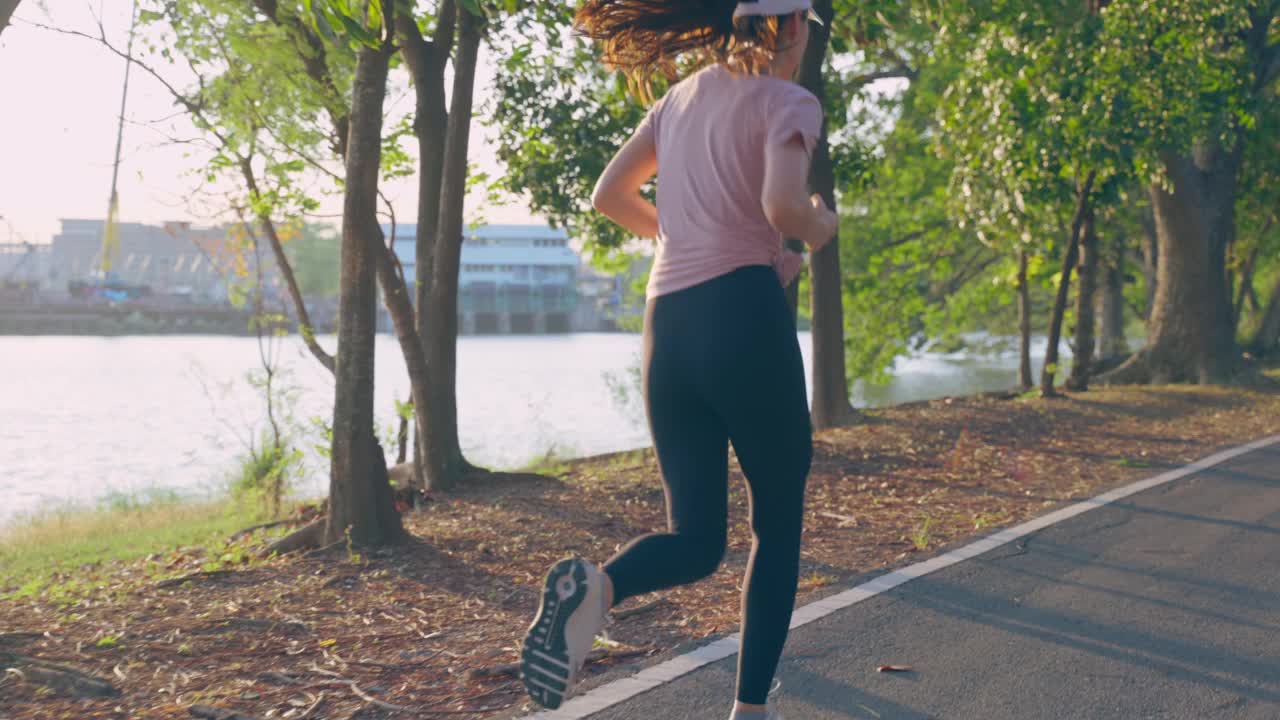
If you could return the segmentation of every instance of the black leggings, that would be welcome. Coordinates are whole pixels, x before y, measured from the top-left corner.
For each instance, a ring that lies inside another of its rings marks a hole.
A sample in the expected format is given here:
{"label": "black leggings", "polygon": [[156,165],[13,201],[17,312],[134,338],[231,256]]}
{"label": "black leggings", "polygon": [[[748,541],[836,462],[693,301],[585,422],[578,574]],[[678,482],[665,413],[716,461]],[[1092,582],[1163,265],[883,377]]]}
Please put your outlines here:
{"label": "black leggings", "polygon": [[646,307],[643,376],[648,416],[666,492],[669,533],[644,536],[633,541],[604,566],[615,586],[615,603],[631,596],[693,582],[714,573],[724,556],[727,536],[728,442],[732,443],[748,483],[753,544],[742,600],[743,621],[737,696],[743,703],[764,704],[786,639],[796,594],[805,487],[812,452],[811,429],[802,361],[794,321],[774,269],[752,265],[682,291],[652,299]]}

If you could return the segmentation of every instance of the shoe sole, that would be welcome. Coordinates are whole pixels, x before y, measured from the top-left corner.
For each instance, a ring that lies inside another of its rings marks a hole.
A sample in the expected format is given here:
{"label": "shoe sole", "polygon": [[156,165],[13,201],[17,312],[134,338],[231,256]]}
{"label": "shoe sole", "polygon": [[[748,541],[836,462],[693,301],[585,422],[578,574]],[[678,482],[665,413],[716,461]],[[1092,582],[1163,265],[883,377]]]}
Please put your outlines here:
{"label": "shoe sole", "polygon": [[587,593],[587,577],[585,565],[575,559],[566,559],[557,563],[547,575],[538,614],[529,629],[522,647],[521,662],[521,679],[530,697],[542,707],[557,710],[567,696],[575,674],[569,654],[565,629],[569,619],[582,603]]}

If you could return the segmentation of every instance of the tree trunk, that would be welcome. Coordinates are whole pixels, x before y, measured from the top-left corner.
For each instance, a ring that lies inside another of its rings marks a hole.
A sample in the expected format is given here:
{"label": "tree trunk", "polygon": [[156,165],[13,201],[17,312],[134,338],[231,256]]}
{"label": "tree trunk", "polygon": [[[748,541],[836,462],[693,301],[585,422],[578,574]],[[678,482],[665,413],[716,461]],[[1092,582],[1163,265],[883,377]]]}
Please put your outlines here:
{"label": "tree trunk", "polygon": [[442,489],[455,485],[471,468],[462,454],[458,434],[456,388],[457,326],[458,289],[463,232],[467,171],[467,158],[478,50],[483,34],[483,20],[466,10],[459,12],[459,38],[443,168],[439,221],[430,292],[425,309],[427,317],[427,359],[430,376],[427,420],[420,427],[425,457],[427,490]]}
{"label": "tree trunk", "polygon": [[[276,263],[294,306],[297,329],[305,344],[314,357],[332,374],[335,370],[335,359],[318,342],[306,305],[274,222],[269,213],[263,208],[256,212],[256,217],[269,241]],[[252,164],[248,157],[241,160],[241,171],[251,197],[256,200],[260,194]]]}
{"label": "tree trunk", "polygon": [[[403,271],[394,252],[385,242],[380,228],[376,228],[377,232],[369,237],[375,244],[371,250],[379,283],[383,289],[384,302],[392,319],[393,325],[409,375],[412,399],[430,397],[430,377],[425,346],[415,326],[415,315]],[[429,404],[414,401],[413,406],[414,418],[416,425],[425,426],[429,421]],[[424,471],[420,463],[414,469],[417,483],[424,481]]]}
{"label": "tree trunk", "polygon": [[1233,332],[1231,298],[1226,286],[1225,253],[1234,230],[1234,205],[1240,159],[1239,152],[1228,152],[1216,143],[1199,145],[1192,155],[1162,154],[1162,163],[1174,188],[1172,193],[1155,183],[1150,189],[1156,222],[1159,260],[1157,290],[1149,323],[1147,346],[1106,378],[1111,383],[1168,383],[1172,382],[1215,383],[1228,382],[1238,370],[1239,355]]}
{"label": "tree trunk", "polygon": [[[813,385],[812,422],[815,429],[829,428],[849,421],[858,415],[851,405],[845,362],[843,305],[843,293],[841,279],[839,240],[838,236],[810,258]],[[825,84],[823,68],[829,42],[829,25],[834,15],[831,0],[818,0],[813,7],[828,25],[813,26],[800,72],[800,83],[815,94],[821,102],[825,100]],[[834,174],[825,127],[816,148],[810,173],[811,187],[834,209]]]}
{"label": "tree trunk", "polygon": [[1151,208],[1145,208],[1141,215],[1141,222],[1143,230],[1142,242],[1143,262],[1143,270],[1145,279],[1146,303],[1143,314],[1143,319],[1149,323],[1158,282],[1158,270],[1159,250],[1154,215]]}
{"label": "tree trunk", "polygon": [[1073,217],[1068,246],[1064,255],[1061,275],[1050,326],[1047,349],[1041,376],[1040,389],[1041,397],[1053,397],[1057,395],[1055,383],[1062,327],[1069,294],[1070,278],[1077,261],[1081,236],[1086,217],[1089,213],[1090,197],[1096,173],[1091,171],[1082,186],[1078,191],[1077,204]]}
{"label": "tree trunk", "polygon": [[1266,308],[1261,325],[1250,344],[1251,352],[1258,357],[1267,357],[1272,356],[1280,352],[1280,279],[1272,289]]}
{"label": "tree trunk", "polygon": [[1241,269],[1239,289],[1235,293],[1236,298],[1233,303],[1233,326],[1238,332],[1244,309],[1244,303],[1249,296],[1255,295],[1253,286],[1257,260],[1261,249],[1261,241],[1254,247]]}
{"label": "tree trunk", "polygon": [[1017,285],[1019,320],[1020,350],[1019,385],[1023,392],[1030,390],[1034,385],[1031,356],[1031,305],[1028,281],[1028,252],[1023,248],[1019,253],[1019,267],[1017,277]]}
{"label": "tree trunk", "polygon": [[[445,0],[440,9],[436,32],[431,42],[425,41],[411,15],[401,13],[396,20],[404,58],[413,80],[416,100],[414,130],[419,150],[418,207],[415,246],[415,278],[416,332],[425,354],[430,337],[428,317],[425,310],[429,302],[439,218],[442,177],[448,119],[444,80],[446,66],[452,49],[457,8],[453,0]],[[423,435],[415,432],[414,453],[415,472],[419,486],[426,487],[426,450],[421,441]]]}
{"label": "tree trunk", "polygon": [[341,251],[340,294],[338,329],[339,348],[336,377],[329,510],[323,541],[330,544],[346,537],[356,545],[376,545],[398,540],[403,534],[399,516],[395,510],[384,455],[374,431],[374,341],[376,329],[376,296],[375,267],[382,239],[376,213],[377,187],[379,173],[382,118],[390,52],[365,48],[358,52],[348,136]]}
{"label": "tree trunk", "polygon": [[1115,242],[1117,254],[1114,262],[1107,265],[1104,272],[1102,290],[1098,297],[1097,312],[1100,319],[1099,342],[1100,340],[1099,362],[1112,361],[1129,353],[1125,334],[1125,304],[1124,297],[1125,251],[1124,242]]}
{"label": "tree trunk", "polygon": [[0,0],[0,34],[9,24],[10,18],[21,0]]}
{"label": "tree trunk", "polygon": [[1087,390],[1094,360],[1095,344],[1095,303],[1097,282],[1099,245],[1095,224],[1095,215],[1091,206],[1086,212],[1082,229],[1078,263],[1079,284],[1077,292],[1075,342],[1075,352],[1071,374],[1066,386],[1073,391],[1081,392]]}

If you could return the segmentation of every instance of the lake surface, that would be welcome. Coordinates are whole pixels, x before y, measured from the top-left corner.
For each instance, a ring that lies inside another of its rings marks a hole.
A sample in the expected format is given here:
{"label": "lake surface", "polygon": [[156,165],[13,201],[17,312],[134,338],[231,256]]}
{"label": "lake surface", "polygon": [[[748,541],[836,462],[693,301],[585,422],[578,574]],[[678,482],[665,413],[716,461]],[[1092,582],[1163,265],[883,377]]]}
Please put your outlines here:
{"label": "lake surface", "polygon": [[[0,337],[0,524],[18,515],[72,503],[93,503],[112,496],[139,496],[157,490],[190,493],[220,493],[252,437],[265,428],[261,396],[248,381],[248,374],[261,364],[259,344],[254,338],[202,336],[156,337]],[[649,440],[639,396],[639,335],[585,334],[560,336],[465,337],[458,344],[459,435],[470,460],[495,468],[519,468],[548,455],[575,457],[646,446]],[[877,406],[1008,388],[1016,384],[1016,353],[972,356],[926,353],[899,361],[893,381],[881,387],[855,387],[854,401],[857,406]],[[293,337],[278,340],[271,350],[296,398],[290,405],[293,426],[307,449],[321,442],[322,435],[311,420],[332,418],[332,379]],[[390,335],[377,337],[376,410],[387,434],[396,424],[395,401],[407,398],[409,385],[397,343]],[[326,460],[309,449],[300,492],[322,495],[328,484]],[[799,336],[808,367],[810,337]],[[332,350],[334,337],[321,337],[321,343]]]}

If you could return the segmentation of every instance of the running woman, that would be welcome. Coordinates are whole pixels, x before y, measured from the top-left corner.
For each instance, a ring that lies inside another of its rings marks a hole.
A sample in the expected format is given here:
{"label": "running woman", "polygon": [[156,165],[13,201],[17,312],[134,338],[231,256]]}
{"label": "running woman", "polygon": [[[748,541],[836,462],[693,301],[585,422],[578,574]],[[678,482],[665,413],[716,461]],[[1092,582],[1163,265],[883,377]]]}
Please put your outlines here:
{"label": "running woman", "polygon": [[[811,251],[822,248],[836,234],[837,216],[806,189],[809,166],[824,120],[818,99],[795,82],[815,16],[809,0],[586,0],[575,15],[578,31],[603,44],[604,60],[645,86],[655,71],[671,76],[680,55],[701,60],[701,69],[677,83],[652,108],[600,177],[592,199],[595,208],[638,237],[657,238],[656,256],[648,283],[644,328],[643,383],[648,419],[666,493],[669,532],[637,537],[600,568],[579,557],[562,560],[548,573],[540,607],[522,647],[522,678],[533,700],[554,709],[568,696],[610,609],[627,598],[697,581],[718,570],[727,542],[728,446],[731,442],[747,481],[753,544],[744,585],[736,702],[730,720],[782,720],[767,700],[791,620],[797,585],[805,489],[813,449],[802,360],[793,318],[783,290],[799,270],[800,256],[784,251],[782,237],[800,238]],[[657,174],[655,206],[640,191]]]}

